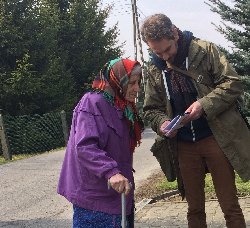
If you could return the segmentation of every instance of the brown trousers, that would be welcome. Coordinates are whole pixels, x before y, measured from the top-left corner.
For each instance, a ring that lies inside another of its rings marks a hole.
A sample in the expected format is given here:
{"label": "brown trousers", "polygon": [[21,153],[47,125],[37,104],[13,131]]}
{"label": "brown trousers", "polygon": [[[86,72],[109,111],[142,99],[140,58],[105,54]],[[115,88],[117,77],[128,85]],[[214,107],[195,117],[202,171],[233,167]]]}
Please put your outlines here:
{"label": "brown trousers", "polygon": [[187,215],[188,225],[189,228],[206,228],[205,199],[204,187],[205,185],[205,164],[211,174],[217,197],[225,219],[228,228],[245,228],[246,226],[243,214],[238,201],[237,192],[235,182],[235,176],[234,171],[231,165],[221,149],[219,147],[213,136],[211,136],[194,143],[190,142],[178,142],[179,163],[185,189],[186,197],[188,204],[188,211]]}

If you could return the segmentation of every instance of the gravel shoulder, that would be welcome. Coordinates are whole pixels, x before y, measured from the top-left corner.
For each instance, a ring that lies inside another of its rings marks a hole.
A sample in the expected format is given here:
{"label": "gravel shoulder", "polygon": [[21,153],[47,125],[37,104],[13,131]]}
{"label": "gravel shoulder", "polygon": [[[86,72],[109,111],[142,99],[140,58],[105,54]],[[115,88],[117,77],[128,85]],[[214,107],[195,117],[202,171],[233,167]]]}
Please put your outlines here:
{"label": "gravel shoulder", "polygon": [[165,176],[161,170],[156,170],[155,172],[146,179],[142,181],[138,187],[136,185],[135,196],[135,202],[137,203],[144,199],[148,198],[149,199],[160,195],[164,193],[165,191],[164,189],[160,189],[158,186],[161,182],[165,180]]}

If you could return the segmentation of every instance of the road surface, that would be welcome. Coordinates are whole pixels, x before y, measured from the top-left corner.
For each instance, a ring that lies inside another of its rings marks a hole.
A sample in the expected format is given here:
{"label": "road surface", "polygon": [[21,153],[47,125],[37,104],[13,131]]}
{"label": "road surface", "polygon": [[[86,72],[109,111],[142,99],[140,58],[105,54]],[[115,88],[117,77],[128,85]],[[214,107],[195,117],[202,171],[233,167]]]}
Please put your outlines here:
{"label": "road surface", "polygon": [[[71,227],[72,217],[72,211],[71,204],[67,202],[64,198],[56,193],[57,184],[62,162],[64,155],[64,151],[62,150],[43,154],[30,158],[17,161],[2,165],[0,165],[0,227],[9,228],[67,228]],[[158,163],[149,150],[154,140],[155,135],[151,130],[146,129],[143,135],[142,145],[136,149],[134,156],[134,167],[136,171],[135,178],[136,186],[139,187],[142,182],[154,172],[160,168]]]}

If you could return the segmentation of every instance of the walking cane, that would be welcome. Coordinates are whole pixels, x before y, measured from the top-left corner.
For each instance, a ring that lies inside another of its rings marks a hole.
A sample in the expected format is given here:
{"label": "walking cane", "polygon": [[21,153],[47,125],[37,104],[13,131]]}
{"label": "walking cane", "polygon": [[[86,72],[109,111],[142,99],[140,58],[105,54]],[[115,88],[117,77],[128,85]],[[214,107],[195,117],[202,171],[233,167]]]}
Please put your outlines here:
{"label": "walking cane", "polygon": [[[121,227],[124,228],[126,228],[126,197],[124,191],[121,195],[121,199],[122,213]],[[109,190],[111,186],[109,180],[108,181],[108,188]]]}
{"label": "walking cane", "polygon": [[124,191],[121,195],[121,199],[122,211],[122,215],[121,226],[122,228],[126,228],[126,197]]}

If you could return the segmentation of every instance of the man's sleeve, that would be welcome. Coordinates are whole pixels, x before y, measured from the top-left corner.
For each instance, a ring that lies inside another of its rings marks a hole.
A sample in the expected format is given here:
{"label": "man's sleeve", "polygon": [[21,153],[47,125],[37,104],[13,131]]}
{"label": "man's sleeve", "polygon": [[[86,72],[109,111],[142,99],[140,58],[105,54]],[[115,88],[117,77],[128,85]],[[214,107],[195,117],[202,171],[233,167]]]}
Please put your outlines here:
{"label": "man's sleeve", "polygon": [[236,101],[243,91],[241,81],[239,77],[235,71],[229,63],[225,56],[214,44],[210,44],[208,55],[208,69],[211,75],[214,79],[215,89],[209,93],[209,94],[198,100],[201,104],[206,114],[208,120],[213,118],[232,106]]}
{"label": "man's sleeve", "polygon": [[166,104],[163,98],[164,91],[160,91],[158,90],[154,80],[155,75],[153,75],[149,72],[148,74],[148,78],[145,96],[144,104],[143,108],[144,114],[144,116],[151,125],[152,129],[159,135],[161,134],[160,131],[160,127],[164,121],[169,120],[171,119],[166,115]]}

